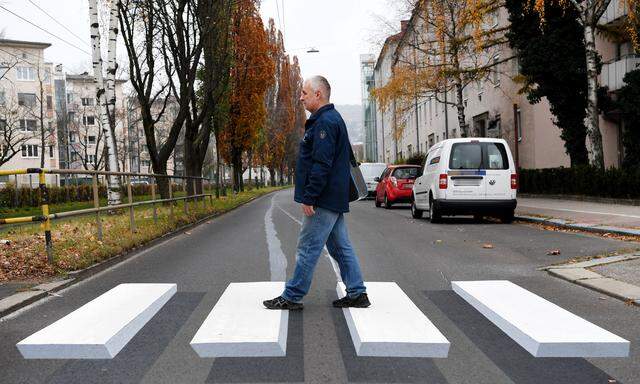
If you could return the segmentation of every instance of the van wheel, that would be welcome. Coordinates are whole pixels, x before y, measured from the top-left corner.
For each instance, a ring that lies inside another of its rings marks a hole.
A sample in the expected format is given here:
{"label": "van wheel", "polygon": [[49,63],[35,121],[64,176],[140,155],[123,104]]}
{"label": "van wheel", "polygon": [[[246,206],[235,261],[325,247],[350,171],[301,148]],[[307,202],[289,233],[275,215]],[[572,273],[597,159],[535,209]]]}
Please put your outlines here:
{"label": "van wheel", "polygon": [[421,219],[423,216],[423,210],[417,209],[415,202],[415,200],[412,200],[411,203],[411,213],[413,218],[416,219]]}
{"label": "van wheel", "polygon": [[441,221],[441,214],[436,207],[435,203],[432,197],[430,197],[429,200],[429,218],[431,223],[437,223]]}
{"label": "van wheel", "polygon": [[514,210],[510,210],[506,212],[500,217],[501,222],[505,224],[509,224],[513,222],[515,214]]}
{"label": "van wheel", "polygon": [[377,195],[374,197],[375,201],[375,207],[380,208],[381,206],[381,204],[377,197]]}
{"label": "van wheel", "polygon": [[391,209],[392,205],[392,203],[388,201],[387,195],[385,193],[384,198],[384,207],[387,209]]}

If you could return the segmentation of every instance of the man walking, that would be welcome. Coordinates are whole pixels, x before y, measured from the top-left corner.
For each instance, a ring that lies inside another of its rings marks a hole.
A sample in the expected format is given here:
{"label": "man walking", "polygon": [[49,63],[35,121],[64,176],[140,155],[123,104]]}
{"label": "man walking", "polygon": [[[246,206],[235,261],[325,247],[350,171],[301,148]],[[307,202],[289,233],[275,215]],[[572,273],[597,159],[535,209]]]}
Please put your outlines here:
{"label": "man walking", "polygon": [[338,263],[342,280],[346,286],[346,296],[333,302],[334,307],[368,307],[370,303],[367,296],[358,260],[349,240],[347,229],[343,214],[349,210],[350,166],[350,145],[345,124],[341,116],[329,102],[331,89],[327,80],[321,76],[315,76],[305,81],[300,99],[305,107],[311,114],[305,125],[305,134],[300,144],[297,162],[294,201],[301,203],[304,215],[302,227],[298,241],[294,275],[286,284],[285,289],[281,296],[262,302],[266,308],[296,310],[303,309],[302,299],[307,293],[311,285],[314,269],[325,244],[330,254]]}

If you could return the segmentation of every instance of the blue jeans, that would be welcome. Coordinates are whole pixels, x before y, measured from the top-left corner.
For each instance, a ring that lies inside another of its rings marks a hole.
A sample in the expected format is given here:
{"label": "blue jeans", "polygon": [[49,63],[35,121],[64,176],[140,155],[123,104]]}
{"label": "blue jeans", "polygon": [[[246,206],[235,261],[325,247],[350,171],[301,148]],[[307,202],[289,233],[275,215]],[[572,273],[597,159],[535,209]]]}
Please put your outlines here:
{"label": "blue jeans", "polygon": [[347,227],[342,213],[337,213],[323,208],[315,207],[315,214],[309,217],[305,215],[298,241],[296,257],[296,265],[293,277],[287,282],[282,296],[289,301],[300,302],[307,293],[310,287],[315,267],[325,244],[331,257],[338,263],[342,280],[346,287],[348,297],[355,297],[366,291],[357,257],[352,247],[348,237]]}

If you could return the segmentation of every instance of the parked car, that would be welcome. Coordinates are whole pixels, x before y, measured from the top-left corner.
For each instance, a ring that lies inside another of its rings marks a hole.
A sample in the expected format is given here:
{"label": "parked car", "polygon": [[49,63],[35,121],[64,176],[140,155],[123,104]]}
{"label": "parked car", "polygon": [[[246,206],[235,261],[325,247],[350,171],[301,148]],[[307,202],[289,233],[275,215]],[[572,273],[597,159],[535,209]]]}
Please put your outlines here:
{"label": "parked car", "polygon": [[361,163],[360,168],[367,186],[369,197],[375,196],[377,184],[379,183],[375,181],[375,177],[380,177],[387,167],[387,164],[383,163]]}
{"label": "parked car", "polygon": [[383,203],[386,209],[391,208],[393,204],[400,203],[410,203],[412,198],[412,190],[414,182],[420,170],[420,166],[414,165],[393,165],[388,167],[380,177],[373,179],[378,182],[376,189],[375,206],[380,207]]}
{"label": "parked car", "polygon": [[437,222],[445,215],[473,215],[477,220],[485,216],[496,216],[506,223],[513,221],[514,213],[517,203],[516,195],[518,180],[515,165],[507,142],[501,139],[485,138],[464,138],[462,139],[448,139],[438,143],[430,148],[412,190],[411,210],[413,218],[421,218],[424,211],[429,212],[430,222]]}

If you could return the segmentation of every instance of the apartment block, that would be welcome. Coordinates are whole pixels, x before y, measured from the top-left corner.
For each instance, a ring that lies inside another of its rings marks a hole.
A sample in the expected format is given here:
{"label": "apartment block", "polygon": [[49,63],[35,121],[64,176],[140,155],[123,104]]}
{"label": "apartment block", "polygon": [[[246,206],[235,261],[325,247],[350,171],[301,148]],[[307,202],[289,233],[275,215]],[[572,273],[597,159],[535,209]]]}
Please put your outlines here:
{"label": "apartment block", "polygon": [[[50,168],[57,168],[59,159],[56,136],[55,91],[53,76],[53,65],[44,61],[44,50],[51,45],[47,43],[0,39],[0,133],[1,169]],[[0,185],[10,182],[38,187],[38,175],[12,175],[10,176],[0,176]],[[57,184],[57,178],[53,175],[46,175],[47,184]]]}
{"label": "apartment block", "polygon": [[[480,137],[498,137],[507,140],[521,168],[544,168],[570,165],[570,160],[565,151],[560,129],[556,127],[546,99],[535,105],[530,104],[525,95],[517,94],[520,86],[512,80],[518,74],[519,68],[515,54],[506,43],[484,51],[482,61],[499,63],[486,76],[465,86],[462,91],[465,120],[464,130],[467,136]],[[462,135],[456,106],[447,104],[457,97],[452,89],[446,93],[416,95],[411,107],[404,106],[400,109],[394,102],[385,110],[376,105],[376,128],[378,132],[378,161],[392,162],[419,152],[425,153],[432,145],[446,138],[454,138]],[[408,63],[415,65],[426,60],[425,49],[415,42],[435,40],[424,36],[427,30],[415,9],[410,19],[402,22],[400,33],[389,37],[385,42],[376,62],[374,74],[375,86],[380,87],[388,83],[395,67]],[[613,93],[621,88],[623,75],[637,67],[640,60],[629,40],[611,41],[599,33],[596,44],[604,63],[599,81]],[[618,115],[612,113],[600,117],[600,129],[602,134],[606,168],[619,165],[623,156],[621,141],[622,126]],[[612,1],[601,19],[601,24],[606,24],[609,28],[620,27],[628,10],[619,1]],[[488,18],[487,27],[498,29],[508,24],[508,11],[501,7]]]}

